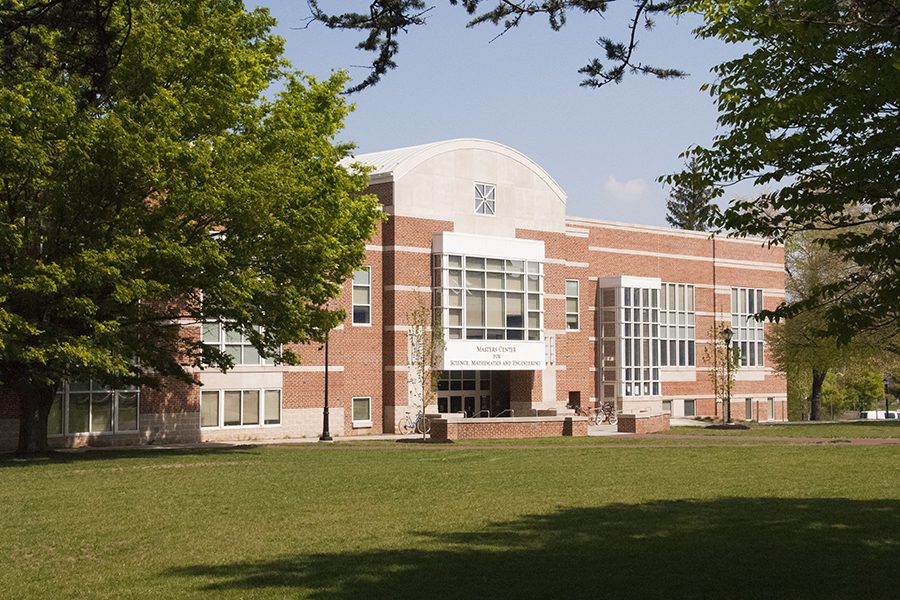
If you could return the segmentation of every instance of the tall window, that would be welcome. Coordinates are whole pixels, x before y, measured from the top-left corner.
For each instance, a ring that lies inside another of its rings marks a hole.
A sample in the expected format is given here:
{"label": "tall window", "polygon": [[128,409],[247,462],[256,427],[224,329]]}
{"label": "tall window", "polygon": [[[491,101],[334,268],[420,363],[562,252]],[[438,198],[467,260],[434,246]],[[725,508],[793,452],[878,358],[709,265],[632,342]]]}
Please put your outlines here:
{"label": "tall window", "polygon": [[216,427],[241,427],[267,425],[277,425],[281,423],[281,390],[272,390],[247,389],[243,390],[205,390],[201,392],[201,427],[207,428]]}
{"label": "tall window", "polygon": [[741,366],[763,366],[763,324],[752,316],[762,309],[762,290],[750,288],[732,288],[732,316],[733,344],[734,350],[739,353]]}
{"label": "tall window", "polygon": [[110,389],[90,380],[86,382],[74,382],[63,386],[54,399],[48,418],[48,435],[57,435],[81,433],[93,433],[91,434],[138,431],[138,418],[139,392],[137,388]]}
{"label": "tall window", "polygon": [[[214,322],[216,323],[203,323],[202,328],[202,340],[204,344],[212,345],[232,358],[234,365],[273,365],[273,359],[262,357],[257,349],[251,344],[249,337],[238,331],[228,329],[227,323]],[[263,330],[259,327],[255,327],[259,333]]]}
{"label": "tall window", "polygon": [[655,289],[626,287],[621,289],[623,307],[622,314],[623,332],[624,396],[655,396],[660,394],[658,350],[658,322],[659,290]]}
{"label": "tall window", "polygon": [[495,215],[496,190],[494,185],[477,183],[475,185],[475,213],[483,215]]}
{"label": "tall window", "polygon": [[580,304],[579,291],[579,281],[575,280],[566,280],[565,284],[566,322],[566,330],[579,330],[579,308]]}
{"label": "tall window", "polygon": [[441,322],[448,339],[530,340],[536,341],[541,339],[543,277],[541,263],[532,261],[457,255],[434,256],[434,305],[441,310]]}
{"label": "tall window", "polygon": [[695,366],[695,290],[694,285],[663,283],[661,287],[659,320],[660,328],[660,366]]}
{"label": "tall window", "polygon": [[366,325],[371,324],[371,272],[370,267],[364,267],[354,272],[353,277],[352,302],[352,322],[357,325],[362,324]]}

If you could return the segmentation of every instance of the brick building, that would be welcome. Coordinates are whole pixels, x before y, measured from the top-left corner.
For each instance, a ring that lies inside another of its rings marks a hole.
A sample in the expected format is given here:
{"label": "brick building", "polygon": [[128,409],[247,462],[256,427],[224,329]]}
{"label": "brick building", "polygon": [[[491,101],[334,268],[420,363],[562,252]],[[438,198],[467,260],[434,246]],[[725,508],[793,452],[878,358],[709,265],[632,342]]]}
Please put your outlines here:
{"label": "brick building", "polygon": [[[330,430],[335,436],[392,432],[398,419],[414,408],[416,398],[409,380],[409,315],[419,301],[429,302],[441,316],[445,337],[444,376],[433,411],[476,416],[564,412],[567,405],[614,401],[621,412],[668,412],[674,416],[722,416],[710,379],[709,354],[711,332],[730,326],[741,358],[732,403],[733,418],[764,421],[787,419],[785,380],[773,371],[765,339],[768,326],[747,318],[761,308],[775,308],[784,298],[783,252],[756,239],[722,239],[705,233],[567,217],[565,193],[546,171],[519,152],[491,141],[461,139],[356,156],[356,161],[372,166],[369,191],[378,195],[389,218],[367,245],[366,261],[335,302],[347,310],[347,320],[329,335]],[[322,428],[325,362],[323,348],[303,347],[301,366],[269,365],[240,337],[213,324],[202,327],[203,340],[234,354],[237,366],[229,373],[207,370],[194,374],[202,386],[174,385],[160,391],[91,389],[90,384],[69,387],[60,394],[49,422],[57,443],[118,443],[271,438],[318,435]],[[16,420],[0,414],[0,443],[7,447],[15,442]]]}

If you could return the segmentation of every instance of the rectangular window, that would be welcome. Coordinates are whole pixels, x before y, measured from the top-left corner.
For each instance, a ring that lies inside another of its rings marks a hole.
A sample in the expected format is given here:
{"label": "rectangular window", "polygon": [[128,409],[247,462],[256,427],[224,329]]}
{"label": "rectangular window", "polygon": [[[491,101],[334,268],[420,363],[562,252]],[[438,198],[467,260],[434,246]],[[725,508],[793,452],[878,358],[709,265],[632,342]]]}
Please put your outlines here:
{"label": "rectangular window", "polygon": [[495,185],[487,184],[475,183],[475,214],[494,216],[495,214],[496,192]]}
{"label": "rectangular window", "polygon": [[753,420],[753,403],[752,399],[748,398],[745,401],[745,420],[749,421]]}
{"label": "rectangular window", "polygon": [[354,397],[352,400],[352,419],[354,427],[371,427],[371,397]]}
{"label": "rectangular window", "polygon": [[252,389],[250,390],[234,390],[202,391],[200,411],[201,427],[205,428],[224,427],[254,427],[263,425],[277,425],[281,423],[281,390],[262,390]]}
{"label": "rectangular window", "polygon": [[529,340],[538,341],[542,339],[542,303],[543,279],[541,262],[457,255],[436,255],[433,261],[436,266],[432,277],[436,310],[440,316],[447,339]]}
{"label": "rectangular window", "polygon": [[[262,357],[257,349],[251,342],[249,336],[233,329],[229,329],[227,323],[211,322],[202,324],[201,338],[203,343],[211,345],[231,357],[235,366],[244,365],[273,365],[273,360]],[[256,333],[262,333],[262,328],[254,327]]]}
{"label": "rectangular window", "polygon": [[97,434],[119,432],[132,432],[138,430],[139,391],[135,388],[111,389],[89,379],[87,382],[76,382],[65,384],[57,394],[51,407],[48,423],[48,435],[58,435],[84,433]]}
{"label": "rectangular window", "polygon": [[370,267],[364,267],[354,271],[352,289],[352,323],[356,325],[371,325],[371,271]]}
{"label": "rectangular window", "polygon": [[215,427],[219,426],[219,392],[215,391],[203,391],[201,394],[201,427]]}
{"label": "rectangular window", "polygon": [[[621,288],[605,288],[601,290],[601,319],[617,320],[605,328],[600,344],[603,355],[601,359],[604,367],[617,366],[616,355],[621,355],[622,360],[617,373],[612,369],[603,368],[602,382],[615,382],[620,396],[656,396],[660,395],[659,342],[659,316],[660,290],[652,288],[625,287]],[[604,391],[604,400],[613,400],[607,396]],[[610,387],[603,385],[604,390]]]}
{"label": "rectangular window", "polygon": [[763,295],[761,289],[745,288],[732,288],[732,323],[731,328],[733,332],[732,342],[734,351],[739,354],[741,366],[759,367],[764,365],[764,334],[763,323],[755,319],[754,315],[763,309]]}
{"label": "rectangular window", "polygon": [[667,283],[663,283],[661,288],[659,318],[659,334],[660,366],[695,367],[695,289],[694,285]]}
{"label": "rectangular window", "polygon": [[579,281],[575,280],[565,280],[565,310],[566,326],[567,330],[579,330],[580,324],[579,320],[580,306]]}
{"label": "rectangular window", "polygon": [[264,423],[267,425],[277,425],[281,423],[281,390],[266,390],[264,393],[265,404],[264,409]]}
{"label": "rectangular window", "polygon": [[684,417],[691,417],[696,416],[696,411],[695,400],[684,400]]}
{"label": "rectangular window", "polygon": [[767,398],[767,420],[775,420],[774,407],[774,398]]}

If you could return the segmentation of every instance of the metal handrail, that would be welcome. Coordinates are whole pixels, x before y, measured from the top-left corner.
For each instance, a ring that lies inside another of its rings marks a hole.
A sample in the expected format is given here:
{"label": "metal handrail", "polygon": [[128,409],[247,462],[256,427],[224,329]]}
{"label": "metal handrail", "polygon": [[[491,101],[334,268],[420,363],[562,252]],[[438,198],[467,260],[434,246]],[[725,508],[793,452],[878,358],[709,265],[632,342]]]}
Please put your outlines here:
{"label": "metal handrail", "polygon": [[486,417],[489,418],[490,418],[490,410],[486,409],[483,409],[477,413],[479,418],[482,418],[484,415],[484,413],[487,413]]}
{"label": "metal handrail", "polygon": [[496,415],[496,417],[501,417],[508,413],[510,417],[514,417],[514,410],[512,409],[505,409]]}

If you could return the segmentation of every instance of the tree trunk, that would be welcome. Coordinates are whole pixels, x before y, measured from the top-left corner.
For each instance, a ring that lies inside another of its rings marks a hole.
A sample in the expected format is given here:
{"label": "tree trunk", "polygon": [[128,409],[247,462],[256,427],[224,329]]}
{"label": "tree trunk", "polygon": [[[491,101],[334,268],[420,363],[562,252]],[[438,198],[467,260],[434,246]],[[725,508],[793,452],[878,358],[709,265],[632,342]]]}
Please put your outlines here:
{"label": "tree trunk", "polygon": [[812,387],[810,399],[810,421],[816,421],[820,420],[821,407],[822,401],[822,388],[828,369],[819,370],[813,368],[812,375]]}
{"label": "tree trunk", "polygon": [[28,456],[46,453],[48,449],[47,435],[49,414],[56,391],[55,387],[47,386],[37,387],[21,388],[17,390],[20,400],[21,412],[19,426],[19,436],[17,454],[21,456]]}

